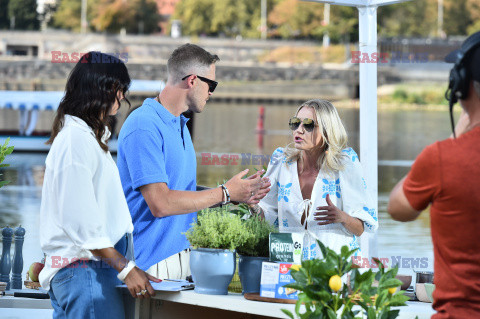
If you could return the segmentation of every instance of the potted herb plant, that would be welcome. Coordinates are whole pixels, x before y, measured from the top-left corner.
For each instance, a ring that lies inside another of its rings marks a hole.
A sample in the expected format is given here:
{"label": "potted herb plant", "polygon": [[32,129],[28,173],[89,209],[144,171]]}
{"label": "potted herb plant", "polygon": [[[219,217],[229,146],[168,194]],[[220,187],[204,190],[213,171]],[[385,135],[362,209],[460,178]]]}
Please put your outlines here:
{"label": "potted herb plant", "polygon": [[262,262],[268,261],[269,251],[269,235],[273,232],[277,232],[276,228],[265,220],[258,216],[252,216],[244,221],[244,225],[249,232],[253,234],[248,240],[238,247],[237,251],[239,255],[239,275],[242,286],[242,293],[258,293],[260,290],[260,280],[261,276]]}
{"label": "potted herb plant", "polygon": [[[383,264],[376,259],[379,271],[375,273],[370,269],[361,275],[357,268],[353,268],[351,257],[357,249],[349,250],[348,246],[343,246],[340,255],[317,241],[324,257],[322,259],[304,260],[301,266],[296,269],[292,267],[291,273],[296,282],[285,286],[300,291],[295,309],[295,313],[298,318],[335,318],[350,319],[355,318],[361,312],[362,318],[375,319],[394,319],[399,315],[400,309],[391,310],[391,307],[406,306],[405,302],[410,299],[397,289],[403,283],[395,277],[398,270],[398,266],[385,272]],[[350,281],[348,286],[341,278],[346,274],[350,274]],[[296,317],[289,311],[282,309],[292,319]],[[379,283],[374,285],[375,279]],[[353,308],[356,304],[359,308]],[[304,303],[304,308],[300,306]]]}
{"label": "potted herb plant", "polygon": [[197,223],[193,224],[191,229],[185,233],[192,247],[190,258],[190,266],[193,279],[195,283],[195,291],[199,293],[217,295],[224,295],[228,294],[228,286],[235,272],[236,262],[236,254],[235,249],[251,239],[253,234],[247,230],[239,216],[228,212],[226,207],[222,208],[206,209],[199,213],[197,219]]}
{"label": "potted herb plant", "polygon": [[[8,145],[10,140],[8,137],[3,145],[0,145],[0,168],[8,167],[10,165],[8,164],[2,164],[6,156],[11,154],[13,151],[14,147],[12,146],[9,147]],[[10,182],[8,181],[0,181],[0,188],[4,186]],[[2,175],[1,173],[0,176]]]}

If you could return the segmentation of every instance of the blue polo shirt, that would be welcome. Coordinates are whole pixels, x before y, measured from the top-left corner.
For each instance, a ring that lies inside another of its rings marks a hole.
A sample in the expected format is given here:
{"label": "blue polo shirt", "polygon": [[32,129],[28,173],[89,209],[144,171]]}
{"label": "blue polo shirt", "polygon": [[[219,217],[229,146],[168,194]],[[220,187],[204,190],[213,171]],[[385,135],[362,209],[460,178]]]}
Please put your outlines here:
{"label": "blue polo shirt", "polygon": [[119,135],[118,146],[117,162],[122,184],[134,225],[133,237],[136,262],[140,269],[146,270],[156,263],[189,247],[189,243],[183,233],[187,231],[196,218],[196,213],[185,214],[158,218],[153,216],[139,189],[141,186],[154,183],[166,183],[170,190],[196,191],[196,157],[190,134],[186,124],[188,120],[182,115],[177,118],[154,99],[149,98],[144,101],[143,105],[131,113],[123,125]]}

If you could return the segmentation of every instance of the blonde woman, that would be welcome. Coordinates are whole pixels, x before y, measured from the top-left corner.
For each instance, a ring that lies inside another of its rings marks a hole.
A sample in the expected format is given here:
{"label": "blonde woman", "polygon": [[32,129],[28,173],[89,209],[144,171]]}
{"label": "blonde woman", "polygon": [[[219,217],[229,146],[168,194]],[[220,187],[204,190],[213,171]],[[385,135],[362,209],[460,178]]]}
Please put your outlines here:
{"label": "blonde woman", "polygon": [[280,232],[305,232],[303,259],[321,258],[316,239],[337,252],[345,245],[351,248],[359,248],[355,256],[361,256],[359,238],[365,230],[374,232],[378,226],[376,211],[366,191],[366,186],[358,156],[352,148],[347,147],[347,137],[345,129],[334,106],[329,101],[315,99],[303,103],[288,123],[292,131],[293,143],[284,148],[277,148],[271,158],[266,175],[272,184],[270,192],[256,205],[252,207],[253,211],[262,215],[272,223],[278,225]]}

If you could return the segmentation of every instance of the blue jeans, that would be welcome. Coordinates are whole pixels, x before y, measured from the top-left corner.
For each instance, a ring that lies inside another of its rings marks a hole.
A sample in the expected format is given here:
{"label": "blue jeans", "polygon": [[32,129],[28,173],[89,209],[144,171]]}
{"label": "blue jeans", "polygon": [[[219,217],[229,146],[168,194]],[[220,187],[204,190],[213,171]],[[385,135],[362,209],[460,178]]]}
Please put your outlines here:
{"label": "blue jeans", "polygon": [[[114,288],[122,282],[117,278],[118,272],[113,268],[104,262],[89,261],[85,262],[80,262],[77,267],[66,267],[61,269],[52,279],[49,292],[52,306],[54,309],[53,318],[56,319],[74,318],[85,319],[107,318],[124,319],[125,315],[122,294],[120,289]],[[127,251],[127,239],[125,236],[114,246],[120,253],[125,256]]]}

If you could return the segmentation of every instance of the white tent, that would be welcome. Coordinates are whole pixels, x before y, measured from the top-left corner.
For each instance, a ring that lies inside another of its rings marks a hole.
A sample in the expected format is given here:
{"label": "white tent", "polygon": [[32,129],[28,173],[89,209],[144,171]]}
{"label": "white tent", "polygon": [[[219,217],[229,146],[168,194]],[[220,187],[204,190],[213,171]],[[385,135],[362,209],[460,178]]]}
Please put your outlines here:
{"label": "white tent", "polygon": [[[24,110],[56,110],[64,94],[64,91],[0,91],[0,109],[2,108]],[[163,81],[137,80],[132,80],[129,92],[159,92],[164,89],[165,84]]]}

